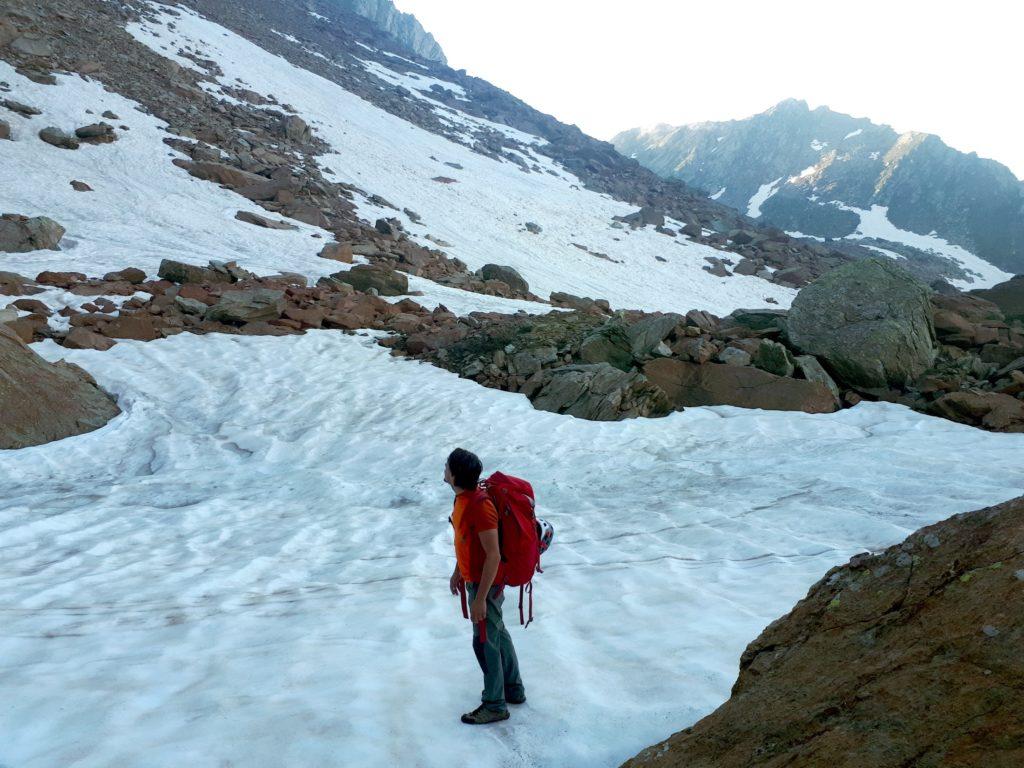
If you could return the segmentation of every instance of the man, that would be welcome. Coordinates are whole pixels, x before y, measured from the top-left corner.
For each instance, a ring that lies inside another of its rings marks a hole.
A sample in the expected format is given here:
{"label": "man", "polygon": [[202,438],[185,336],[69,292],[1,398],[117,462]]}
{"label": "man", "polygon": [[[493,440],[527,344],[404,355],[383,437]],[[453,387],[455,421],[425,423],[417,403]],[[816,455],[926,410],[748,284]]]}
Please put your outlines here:
{"label": "man", "polygon": [[458,448],[451,453],[446,462],[444,478],[456,495],[451,519],[455,536],[456,566],[450,578],[450,591],[457,596],[465,588],[471,601],[469,612],[473,628],[473,648],[484,677],[481,705],[471,712],[462,715],[462,722],[469,724],[485,724],[509,719],[507,704],[523,704],[526,699],[513,644],[502,618],[503,586],[494,586],[501,559],[498,534],[498,514],[486,491],[478,487],[482,466],[480,459],[471,452]]}

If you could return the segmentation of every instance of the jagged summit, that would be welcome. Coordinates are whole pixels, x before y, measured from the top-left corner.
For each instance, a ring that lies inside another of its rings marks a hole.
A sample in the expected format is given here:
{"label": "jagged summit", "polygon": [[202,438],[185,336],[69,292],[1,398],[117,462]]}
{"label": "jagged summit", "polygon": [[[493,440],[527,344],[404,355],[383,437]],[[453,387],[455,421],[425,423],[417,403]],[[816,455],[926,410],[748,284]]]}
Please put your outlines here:
{"label": "jagged summit", "polygon": [[759,221],[820,239],[844,239],[883,249],[916,265],[975,286],[991,285],[1024,270],[1024,185],[1001,163],[951,149],[937,136],[913,131],[900,134],[891,127],[820,106],[812,110],[805,100],[787,99],[747,119],[622,132],[612,140],[617,148],[666,178],[678,178],[705,190],[715,199],[743,210]]}

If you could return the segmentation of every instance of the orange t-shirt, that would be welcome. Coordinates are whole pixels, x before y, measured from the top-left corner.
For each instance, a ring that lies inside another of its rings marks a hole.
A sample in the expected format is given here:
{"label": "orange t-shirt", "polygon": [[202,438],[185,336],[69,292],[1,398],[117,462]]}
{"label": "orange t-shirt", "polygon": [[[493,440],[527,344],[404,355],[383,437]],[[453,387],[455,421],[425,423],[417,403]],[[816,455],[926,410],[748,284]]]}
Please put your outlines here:
{"label": "orange t-shirt", "polygon": [[456,496],[451,519],[454,530],[456,558],[460,574],[465,581],[479,584],[486,555],[478,535],[484,531],[498,529],[498,517],[496,509],[484,490],[475,490],[462,492]]}

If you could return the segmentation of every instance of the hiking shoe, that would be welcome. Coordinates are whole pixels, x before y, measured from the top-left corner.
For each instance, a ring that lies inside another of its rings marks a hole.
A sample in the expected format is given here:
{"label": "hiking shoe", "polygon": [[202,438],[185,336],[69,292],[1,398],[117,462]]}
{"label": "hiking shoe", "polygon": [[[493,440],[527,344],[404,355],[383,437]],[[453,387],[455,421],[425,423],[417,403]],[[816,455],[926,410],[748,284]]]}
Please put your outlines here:
{"label": "hiking shoe", "polygon": [[468,724],[487,724],[507,720],[510,716],[509,710],[497,711],[487,709],[483,704],[469,713],[461,715],[461,722]]}

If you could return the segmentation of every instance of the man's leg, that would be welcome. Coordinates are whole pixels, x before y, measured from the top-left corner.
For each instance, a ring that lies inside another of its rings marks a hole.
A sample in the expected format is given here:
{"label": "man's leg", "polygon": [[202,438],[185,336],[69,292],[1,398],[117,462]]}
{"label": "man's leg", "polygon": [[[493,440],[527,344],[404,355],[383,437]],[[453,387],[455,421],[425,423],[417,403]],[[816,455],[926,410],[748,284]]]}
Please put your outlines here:
{"label": "man's leg", "polygon": [[[501,603],[503,599],[503,590],[492,588],[487,598],[486,643],[481,638],[479,624],[473,624],[473,648],[484,677],[484,686],[481,697],[483,706],[494,712],[506,712],[507,708],[505,699],[504,672],[501,645],[503,632],[507,636],[501,617]],[[471,602],[476,597],[477,584],[467,583],[467,588]]]}
{"label": "man's leg", "polygon": [[520,703],[525,701],[525,690],[521,678],[516,653],[509,633],[502,621],[499,639],[499,646],[502,662],[505,699],[509,703]]}

